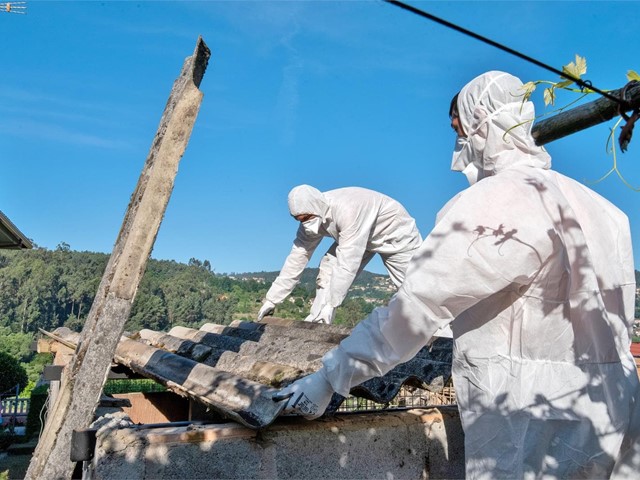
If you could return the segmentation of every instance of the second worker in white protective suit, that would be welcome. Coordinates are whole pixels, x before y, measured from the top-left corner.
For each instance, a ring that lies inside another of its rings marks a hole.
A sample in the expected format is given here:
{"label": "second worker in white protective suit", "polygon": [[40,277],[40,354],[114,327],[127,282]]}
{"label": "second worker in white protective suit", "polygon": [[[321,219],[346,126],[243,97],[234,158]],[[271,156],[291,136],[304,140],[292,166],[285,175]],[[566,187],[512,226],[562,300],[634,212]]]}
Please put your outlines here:
{"label": "second worker in white protective suit", "polygon": [[268,314],[292,292],[316,248],[325,237],[333,238],[334,242],[321,261],[318,274],[316,296],[306,321],[331,324],[333,320],[335,309],[342,304],[353,281],[375,254],[379,254],[394,284],[399,287],[402,283],[409,260],[422,241],[415,221],[399,202],[379,192],[357,187],[348,187],[322,192],[308,185],[301,185],[292,189],[288,197],[289,212],[300,223],[292,248],[278,276],[266,294],[266,299],[258,314],[258,321]]}
{"label": "second worker in white protective suit", "polygon": [[412,358],[443,325],[451,324],[454,339],[452,373],[465,439],[466,477],[470,479],[573,478],[638,478],[640,467],[640,386],[630,347],[630,333],[634,315],[635,279],[630,230],[626,215],[592,190],[550,169],[550,156],[535,144],[530,132],[535,115],[532,102],[522,102],[522,82],[510,74],[492,71],[478,77],[465,86],[453,102],[451,124],[458,134],[452,168],[465,174],[472,185],[451,199],[439,213],[435,227],[412,258],[403,284],[388,306],[379,308],[356,326],[351,335],[323,357],[323,368],[280,391],[281,398],[292,394],[284,410],[315,418],[324,412],[334,391],[346,396],[351,388]]}

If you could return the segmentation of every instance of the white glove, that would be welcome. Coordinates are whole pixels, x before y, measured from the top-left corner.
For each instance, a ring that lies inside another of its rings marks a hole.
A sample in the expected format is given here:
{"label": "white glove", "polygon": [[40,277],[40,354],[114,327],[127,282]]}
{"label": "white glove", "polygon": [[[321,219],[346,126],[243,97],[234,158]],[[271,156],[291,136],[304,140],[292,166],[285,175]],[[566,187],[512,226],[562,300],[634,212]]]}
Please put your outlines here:
{"label": "white glove", "polygon": [[326,378],[323,369],[298,380],[284,388],[274,395],[274,401],[278,401],[288,399],[286,407],[283,409],[283,413],[292,413],[300,415],[309,420],[312,420],[319,417],[324,413],[330,402],[334,391],[330,384]]}
{"label": "white glove", "polygon": [[315,315],[312,313],[307,316],[304,321],[308,322],[328,324],[332,324],[335,313],[335,308],[329,304],[325,304],[317,315]]}
{"label": "white glove", "polygon": [[260,309],[258,313],[257,320],[259,322],[266,316],[273,315],[276,306],[273,302],[266,300]]}

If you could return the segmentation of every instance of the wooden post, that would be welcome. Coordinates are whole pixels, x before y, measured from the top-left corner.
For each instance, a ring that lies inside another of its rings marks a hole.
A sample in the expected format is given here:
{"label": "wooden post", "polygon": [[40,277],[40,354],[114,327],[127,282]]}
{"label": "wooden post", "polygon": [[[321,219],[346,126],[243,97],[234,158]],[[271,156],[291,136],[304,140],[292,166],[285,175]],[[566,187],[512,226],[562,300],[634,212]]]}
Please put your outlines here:
{"label": "wooden post", "polygon": [[[594,101],[580,106],[536,123],[532,128],[532,133],[537,145],[543,145],[585,129],[607,121],[618,115],[618,104],[612,100],[602,97]],[[626,98],[630,103],[631,108],[635,109],[640,108],[640,82],[630,86],[626,93]],[[610,92],[620,98],[622,89]]]}
{"label": "wooden post", "polygon": [[186,148],[203,96],[198,89],[208,63],[210,52],[202,38],[198,38],[194,54],[186,59],[179,77],[175,81],[148,156],[124,218],[122,226],[81,335],[73,360],[64,374],[56,401],[48,415],[45,428],[30,463],[25,479],[51,479],[70,478],[75,465],[70,460],[71,433],[75,429],[85,429],[91,424],[113,356],[122,333],[173,188],[179,162]]}

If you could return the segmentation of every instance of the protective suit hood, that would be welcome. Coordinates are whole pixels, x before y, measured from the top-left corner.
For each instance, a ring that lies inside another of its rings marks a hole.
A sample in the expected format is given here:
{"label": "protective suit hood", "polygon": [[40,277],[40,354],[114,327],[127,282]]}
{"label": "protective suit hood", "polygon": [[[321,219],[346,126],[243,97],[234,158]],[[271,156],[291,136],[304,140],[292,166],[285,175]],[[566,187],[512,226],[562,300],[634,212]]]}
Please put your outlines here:
{"label": "protective suit hood", "polygon": [[536,145],[530,131],[536,114],[532,101],[521,101],[524,93],[522,82],[516,77],[507,73],[498,71],[490,71],[475,78],[460,91],[458,98],[459,119],[467,136],[464,142],[458,142],[453,157],[451,169],[465,172],[472,185],[476,180],[466,173],[470,169],[478,170],[477,180],[515,166],[525,166],[546,169],[551,167],[551,158],[543,148]]}
{"label": "protective suit hood", "polygon": [[323,193],[311,186],[307,185],[301,185],[293,188],[288,195],[288,204],[290,213],[293,217],[303,214],[311,214],[319,216],[323,222],[326,220],[329,209],[329,205]]}

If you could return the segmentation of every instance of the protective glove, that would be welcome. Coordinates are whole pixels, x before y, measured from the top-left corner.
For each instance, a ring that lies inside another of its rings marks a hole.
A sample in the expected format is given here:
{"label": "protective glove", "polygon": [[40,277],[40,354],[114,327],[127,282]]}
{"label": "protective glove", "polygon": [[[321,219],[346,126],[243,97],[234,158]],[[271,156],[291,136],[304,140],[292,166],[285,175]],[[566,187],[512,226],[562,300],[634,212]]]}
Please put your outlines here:
{"label": "protective glove", "polygon": [[298,380],[278,392],[273,396],[274,401],[282,401],[288,398],[287,404],[282,413],[292,413],[300,415],[309,420],[311,420],[319,417],[324,413],[330,402],[334,392],[325,375],[323,369]]}
{"label": "protective glove", "polygon": [[332,324],[335,313],[335,308],[329,304],[325,304],[317,315],[315,315],[312,313],[307,316],[304,321],[308,322],[328,324]]}
{"label": "protective glove", "polygon": [[260,309],[258,313],[257,320],[259,322],[266,316],[273,315],[276,306],[273,302],[266,300]]}

